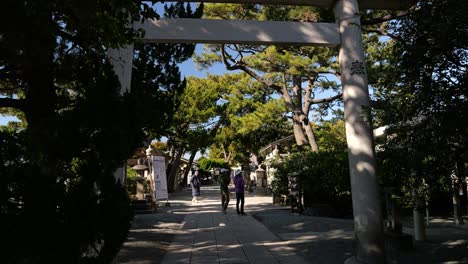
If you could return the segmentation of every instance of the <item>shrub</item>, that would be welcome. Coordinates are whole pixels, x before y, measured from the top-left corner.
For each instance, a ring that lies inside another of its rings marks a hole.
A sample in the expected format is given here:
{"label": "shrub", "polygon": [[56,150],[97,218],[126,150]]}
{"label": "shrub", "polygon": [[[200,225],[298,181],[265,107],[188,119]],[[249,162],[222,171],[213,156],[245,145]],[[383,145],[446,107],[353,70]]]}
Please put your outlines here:
{"label": "shrub", "polygon": [[306,207],[316,203],[326,203],[330,205],[334,208],[335,212],[342,216],[348,213],[351,208],[351,196],[347,151],[322,151],[320,152],[306,152],[294,153],[285,160],[280,162],[276,162],[273,166],[277,169],[275,176],[272,182],[272,191],[277,196],[283,194],[288,195],[288,182],[287,175],[293,173],[299,173],[299,177],[300,183],[304,192],[304,204]]}
{"label": "shrub", "polygon": [[131,168],[130,166],[127,166],[126,173],[126,188],[129,195],[133,195],[136,194],[136,181],[137,175],[136,171]]}
{"label": "shrub", "polygon": [[222,159],[214,159],[202,158],[198,161],[199,167],[200,165],[200,170],[207,172],[211,170],[213,168],[223,168],[230,169],[229,164]]}

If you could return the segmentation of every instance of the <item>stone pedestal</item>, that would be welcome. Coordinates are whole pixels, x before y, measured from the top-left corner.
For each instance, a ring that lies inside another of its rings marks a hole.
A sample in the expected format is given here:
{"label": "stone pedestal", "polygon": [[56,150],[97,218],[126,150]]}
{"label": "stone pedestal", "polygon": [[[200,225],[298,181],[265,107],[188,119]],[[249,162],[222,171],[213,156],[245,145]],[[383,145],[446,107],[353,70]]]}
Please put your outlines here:
{"label": "stone pedestal", "polygon": [[259,168],[255,171],[256,175],[257,183],[257,188],[265,188],[267,187],[266,180],[266,175],[265,170],[261,169],[263,168]]}
{"label": "stone pedestal", "polygon": [[145,198],[145,188],[144,181],[145,183],[145,178],[141,177],[138,177],[136,181],[136,198],[139,200],[144,200]]}
{"label": "stone pedestal", "polygon": [[413,238],[411,235],[403,233],[399,234],[400,233],[389,232],[385,232],[385,247],[390,250],[396,251],[403,250],[410,250],[414,248],[413,243]]}

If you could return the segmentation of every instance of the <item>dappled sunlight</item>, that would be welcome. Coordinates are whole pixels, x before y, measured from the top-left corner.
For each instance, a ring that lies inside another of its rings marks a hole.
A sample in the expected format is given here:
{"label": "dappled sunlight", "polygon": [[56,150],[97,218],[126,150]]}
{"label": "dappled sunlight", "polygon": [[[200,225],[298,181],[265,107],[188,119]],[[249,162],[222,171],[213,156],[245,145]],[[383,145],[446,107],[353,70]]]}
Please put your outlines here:
{"label": "dappled sunlight", "polygon": [[468,239],[459,239],[457,240],[451,240],[443,242],[442,245],[453,246],[455,246],[466,245],[468,249]]}
{"label": "dappled sunlight", "polygon": [[356,164],[356,166],[357,170],[361,172],[372,171],[374,171],[374,168],[369,162],[361,161]]}
{"label": "dappled sunlight", "polygon": [[193,19],[179,19],[164,18],[156,20],[147,19],[144,23],[138,22],[133,25],[136,27],[144,30],[145,34],[142,40],[148,42],[183,43],[202,43],[235,44],[253,44],[257,45],[266,44],[309,45],[335,47],[340,44],[340,36],[337,24],[333,23],[313,23],[285,21],[262,21],[240,20]]}
{"label": "dappled sunlight", "polygon": [[333,240],[337,239],[344,240],[349,240],[354,239],[354,232],[352,231],[337,230],[333,230],[328,232],[312,232],[290,233],[280,233],[279,235],[281,239],[289,241],[291,243],[305,243],[312,242],[315,240]]}
{"label": "dappled sunlight", "polygon": [[[121,253],[125,255],[156,251],[164,257],[156,263],[190,263],[190,261],[208,263],[303,263],[303,255],[311,257],[311,254],[319,254],[311,258],[317,263],[343,263],[345,259],[351,255],[355,238],[353,220],[306,216],[291,213],[289,208],[271,206],[271,197],[255,193],[246,193],[246,207],[247,216],[238,216],[235,211],[235,203],[231,202],[225,215],[221,211],[219,186],[203,186],[201,202],[191,204],[191,192],[177,192],[172,200],[170,195],[171,206],[160,208],[156,214],[137,216],[124,248]],[[440,256],[449,250],[454,250],[461,253],[468,250],[468,240],[459,229],[453,229],[451,234],[454,238],[442,240],[447,234],[447,229],[428,228],[428,239],[440,242],[432,252]],[[449,254],[444,258],[440,258],[438,263],[465,263],[463,262],[449,262],[457,259]],[[445,225],[447,220],[431,219],[431,225]],[[376,252],[377,248],[365,247],[370,252]],[[358,215],[361,222],[367,221],[366,217]],[[366,214],[374,214],[373,210],[366,208]],[[412,233],[412,229],[405,228],[404,233]],[[366,202],[366,196],[362,196],[362,202]],[[176,200],[178,205],[172,206]],[[153,257],[147,259],[153,261]]]}
{"label": "dappled sunlight", "polygon": [[226,249],[238,249],[242,248],[242,245],[238,244],[230,244],[232,243],[226,244],[221,244],[223,243],[217,245],[220,246],[221,246],[225,248]]}
{"label": "dappled sunlight", "polygon": [[155,232],[155,230],[156,228],[158,233],[169,234],[177,235],[181,234],[185,234],[188,232],[183,230],[178,230],[179,227],[174,226],[171,228],[161,228],[157,226],[153,226],[155,227],[151,229],[144,229],[132,230],[133,233],[142,233]]}
{"label": "dappled sunlight", "polygon": [[288,224],[287,228],[294,229],[299,229],[304,227],[305,225],[305,223],[297,223],[289,225]]}

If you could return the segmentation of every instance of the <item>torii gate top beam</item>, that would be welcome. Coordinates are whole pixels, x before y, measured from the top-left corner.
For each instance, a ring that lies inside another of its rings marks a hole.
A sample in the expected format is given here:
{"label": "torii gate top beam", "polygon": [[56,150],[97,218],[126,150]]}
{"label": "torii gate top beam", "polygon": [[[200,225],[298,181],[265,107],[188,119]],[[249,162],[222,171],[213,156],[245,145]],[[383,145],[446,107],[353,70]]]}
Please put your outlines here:
{"label": "torii gate top beam", "polygon": [[[247,4],[277,5],[291,5],[314,6],[328,8],[332,8],[337,0],[203,0],[203,2],[208,3],[224,3]],[[407,8],[410,4],[412,0],[359,0],[359,5],[360,9],[387,9],[398,10]],[[186,0],[186,2],[202,2],[199,0]]]}
{"label": "torii gate top beam", "polygon": [[335,47],[341,43],[338,25],[334,23],[281,22],[279,21],[257,21],[235,20],[225,20],[170,18],[164,18],[157,20],[147,20],[144,24],[136,23],[134,28],[141,28],[145,31],[145,35],[141,40],[145,42],[160,43],[207,43],[230,44],[287,45],[309,45]]}

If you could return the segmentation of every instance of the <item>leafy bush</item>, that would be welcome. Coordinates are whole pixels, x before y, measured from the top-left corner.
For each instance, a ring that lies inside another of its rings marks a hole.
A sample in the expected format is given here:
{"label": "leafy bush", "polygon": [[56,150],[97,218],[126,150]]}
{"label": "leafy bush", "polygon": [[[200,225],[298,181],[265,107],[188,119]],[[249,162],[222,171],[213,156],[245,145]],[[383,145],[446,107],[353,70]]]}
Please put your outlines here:
{"label": "leafy bush", "polygon": [[127,191],[129,195],[133,195],[136,194],[136,187],[137,183],[136,182],[137,174],[135,170],[134,170],[129,166],[127,166],[126,173],[126,185]]}
{"label": "leafy bush", "polygon": [[211,170],[213,168],[223,168],[230,169],[229,164],[222,159],[210,159],[202,157],[198,162],[199,166],[200,166],[200,170],[207,172]]}
{"label": "leafy bush", "polygon": [[216,176],[212,175],[211,174],[210,170],[216,168],[221,168],[230,169],[229,164],[222,159],[210,159],[203,157],[202,158],[198,160],[198,162],[200,169],[200,175],[203,184],[208,184],[212,182],[214,179],[216,182]]}
{"label": "leafy bush", "polygon": [[381,177],[379,178],[381,186],[395,188],[393,195],[395,201],[399,207],[412,208],[417,205],[417,200],[428,200],[431,207],[430,210],[439,214],[446,214],[451,213],[452,197],[452,184],[450,176],[454,171],[453,165],[447,157],[443,155],[438,156],[429,154],[429,151],[410,152],[411,149],[390,146],[386,145],[385,151],[377,152],[377,163]]}
{"label": "leafy bush", "polygon": [[326,203],[332,206],[339,215],[347,214],[351,207],[351,195],[347,151],[322,151],[320,152],[306,152],[294,153],[285,160],[274,163],[273,167],[277,170],[274,178],[272,182],[272,191],[277,196],[282,194],[287,196],[288,192],[288,182],[287,175],[293,173],[299,173],[299,177],[300,183],[304,192],[304,204],[306,207],[316,203]]}

